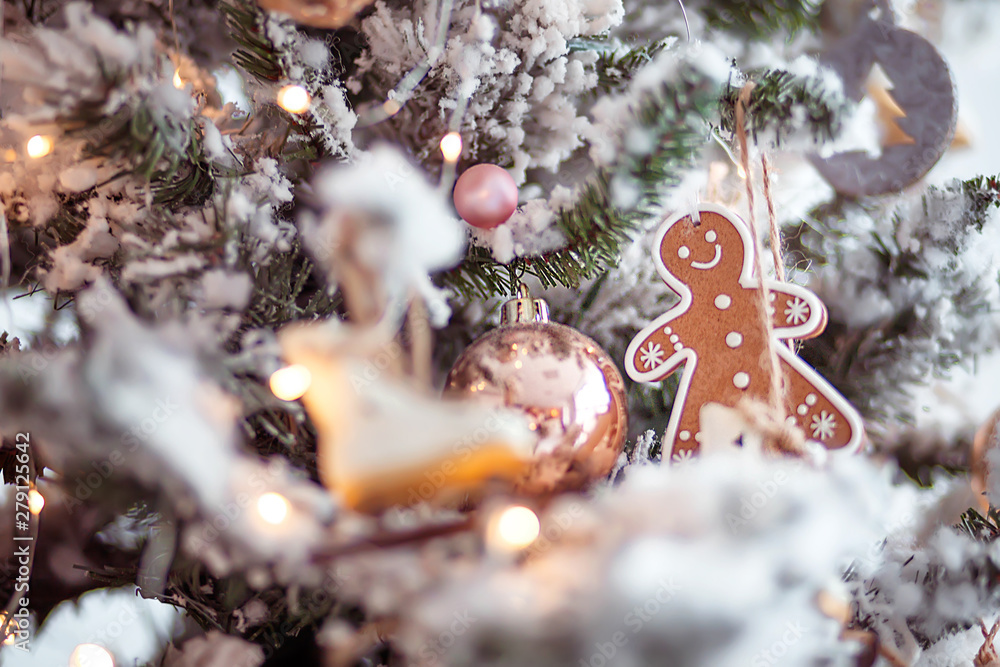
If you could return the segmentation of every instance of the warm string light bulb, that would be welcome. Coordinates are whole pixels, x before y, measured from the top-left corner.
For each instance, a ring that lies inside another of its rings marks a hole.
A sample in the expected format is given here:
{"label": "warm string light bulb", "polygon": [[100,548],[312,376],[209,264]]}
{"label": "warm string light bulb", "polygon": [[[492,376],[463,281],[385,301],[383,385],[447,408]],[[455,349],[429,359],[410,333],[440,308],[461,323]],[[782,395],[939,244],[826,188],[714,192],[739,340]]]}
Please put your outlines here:
{"label": "warm string light bulb", "polygon": [[34,158],[40,158],[49,154],[53,149],[54,143],[51,137],[40,135],[35,135],[28,140],[26,144],[26,150],[29,157]]}
{"label": "warm string light bulb", "polygon": [[441,137],[440,147],[443,157],[446,162],[453,163],[457,161],[462,152],[463,144],[461,136],[458,132],[452,131]]}
{"label": "warm string light bulb", "polygon": [[390,99],[383,103],[382,107],[384,112],[387,116],[391,117],[398,113],[401,110],[402,106],[396,99]]}
{"label": "warm string light bulb", "polygon": [[739,159],[734,154],[732,150],[721,137],[714,131],[710,134],[716,141],[736,168],[739,177],[745,181],[747,177],[747,173]]}
{"label": "warm string light bulb", "polygon": [[300,85],[294,84],[283,86],[277,93],[277,102],[280,107],[292,114],[302,114],[309,110],[311,102],[311,97],[308,91]]}
{"label": "warm string light bulb", "polygon": [[296,400],[305,394],[311,383],[311,372],[304,366],[296,364],[275,371],[270,378],[270,387],[273,394],[281,400],[290,401]]}
{"label": "warm string light bulb", "polygon": [[28,501],[29,509],[32,514],[37,515],[41,512],[45,504],[45,500],[41,493],[35,489],[31,489],[29,492]]}
{"label": "warm string light bulb", "polygon": [[258,498],[257,507],[258,512],[263,520],[268,523],[274,525],[278,525],[282,523],[289,513],[289,502],[281,495],[274,492],[269,492],[262,495]]}
{"label": "warm string light bulb", "polygon": [[180,70],[178,67],[174,72],[172,81],[175,88],[180,89],[184,87],[185,83],[180,74]]}
{"label": "warm string light bulb", "polygon": [[[8,626],[6,632],[8,633],[3,640],[3,645],[12,645],[16,642],[14,634],[15,624],[12,622],[10,626]],[[0,612],[0,628],[2,628],[6,621],[7,616],[4,612]]]}
{"label": "warm string light bulb", "polygon": [[112,655],[106,648],[95,644],[86,643],[76,646],[70,657],[69,663],[69,667],[115,667],[115,663]]}
{"label": "warm string light bulb", "polygon": [[490,523],[487,533],[488,543],[497,551],[508,553],[516,552],[528,547],[535,541],[540,533],[540,522],[537,515],[530,508],[523,506],[510,506],[498,512]]}

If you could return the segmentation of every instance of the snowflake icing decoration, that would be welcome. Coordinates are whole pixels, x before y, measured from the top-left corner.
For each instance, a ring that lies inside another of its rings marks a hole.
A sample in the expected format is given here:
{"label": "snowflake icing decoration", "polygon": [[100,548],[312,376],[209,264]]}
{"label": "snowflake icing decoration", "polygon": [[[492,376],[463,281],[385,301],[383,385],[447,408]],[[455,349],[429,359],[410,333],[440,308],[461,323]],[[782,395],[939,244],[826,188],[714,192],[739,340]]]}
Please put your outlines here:
{"label": "snowflake icing decoration", "polygon": [[799,297],[795,297],[794,300],[786,300],[787,307],[784,311],[786,319],[786,323],[790,323],[796,325],[804,323],[808,318],[809,312],[809,308],[807,303]]}
{"label": "snowflake icing decoration", "polygon": [[833,437],[836,426],[836,421],[833,415],[824,410],[818,415],[814,415],[810,426],[813,436],[823,441]]}
{"label": "snowflake icing decoration", "polygon": [[694,455],[692,450],[682,450],[672,454],[671,459],[674,465],[681,465],[689,463],[693,461]]}
{"label": "snowflake icing decoration", "polygon": [[662,364],[664,359],[664,352],[662,347],[658,344],[650,342],[647,347],[641,350],[641,360],[646,370],[652,369]]}

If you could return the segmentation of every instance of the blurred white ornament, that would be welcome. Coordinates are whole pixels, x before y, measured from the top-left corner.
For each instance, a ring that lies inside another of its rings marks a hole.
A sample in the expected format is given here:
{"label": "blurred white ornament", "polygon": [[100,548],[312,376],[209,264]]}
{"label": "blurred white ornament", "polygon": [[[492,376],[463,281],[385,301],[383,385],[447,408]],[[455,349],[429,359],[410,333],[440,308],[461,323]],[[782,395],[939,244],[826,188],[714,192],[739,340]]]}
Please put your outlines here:
{"label": "blurred white ornament", "polygon": [[[466,493],[482,486],[488,479],[515,481],[527,471],[536,439],[519,413],[465,401],[444,401],[393,378],[387,366],[401,352],[391,336],[379,346],[380,330],[352,328],[328,324],[288,326],[278,334],[285,359],[308,367],[313,380],[302,399],[318,435],[317,460],[321,480],[346,506],[373,513],[397,504],[412,504]],[[367,345],[367,356],[360,350]]]}
{"label": "blurred white ornament", "polygon": [[384,316],[398,318],[417,294],[425,300],[431,322],[442,327],[450,313],[445,292],[432,283],[429,273],[453,267],[463,256],[467,238],[464,226],[455,217],[445,193],[430,185],[422,172],[394,148],[376,147],[353,164],[334,167],[319,174],[311,183],[320,211],[304,210],[299,221],[304,243],[320,266],[325,268],[331,281],[341,285],[348,311],[356,322],[373,323]]}

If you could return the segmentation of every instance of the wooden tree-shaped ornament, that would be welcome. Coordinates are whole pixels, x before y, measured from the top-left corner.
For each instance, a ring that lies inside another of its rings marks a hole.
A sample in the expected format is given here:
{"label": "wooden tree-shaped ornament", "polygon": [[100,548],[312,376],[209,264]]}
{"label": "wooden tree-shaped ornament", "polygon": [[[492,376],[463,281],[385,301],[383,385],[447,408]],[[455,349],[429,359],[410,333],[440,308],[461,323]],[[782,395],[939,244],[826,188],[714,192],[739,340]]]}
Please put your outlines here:
{"label": "wooden tree-shaped ornament", "polygon": [[863,439],[861,417],[834,388],[781,341],[819,336],[828,321],[825,306],[812,292],[792,284],[766,281],[769,294],[768,314],[773,324],[773,333],[767,341],[762,324],[760,284],[754,272],[754,244],[746,224],[734,214],[718,206],[702,205],[697,222],[687,213],[668,218],[657,233],[653,255],[659,275],[680,297],[680,302],[641,331],[629,344],[624,365],[633,381],[656,382],[684,367],[663,442],[664,450],[677,455],[684,451],[698,452],[704,442],[737,442],[746,428],[737,411],[741,400],[752,399],[767,403],[771,386],[771,353],[777,353],[784,384],[784,407],[789,421],[803,430],[807,438],[830,449],[857,450]]}
{"label": "wooden tree-shaped ornament", "polygon": [[899,191],[923,177],[938,161],[952,142],[958,118],[957,99],[954,81],[946,63],[933,45],[920,35],[895,26],[891,4],[886,0],[863,0],[859,5],[860,17],[856,26],[821,59],[843,79],[845,95],[858,102],[864,97],[871,72],[877,64],[891,83],[891,100],[899,111],[890,135],[879,156],[872,156],[863,151],[847,151],[824,157],[812,155],[812,162],[838,193],[856,197]]}

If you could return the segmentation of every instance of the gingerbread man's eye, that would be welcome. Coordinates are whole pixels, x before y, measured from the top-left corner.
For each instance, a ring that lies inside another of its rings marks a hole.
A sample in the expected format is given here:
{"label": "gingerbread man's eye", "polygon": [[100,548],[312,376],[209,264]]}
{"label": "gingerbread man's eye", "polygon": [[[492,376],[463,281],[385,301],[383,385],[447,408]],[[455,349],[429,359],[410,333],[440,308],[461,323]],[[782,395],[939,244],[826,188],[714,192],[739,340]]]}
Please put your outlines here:
{"label": "gingerbread man's eye", "polygon": [[715,242],[717,238],[717,233],[713,230],[711,230],[706,233],[705,238],[706,242]]}
{"label": "gingerbread man's eye", "polygon": [[682,259],[686,259],[690,256],[690,252],[689,248],[685,246],[681,246],[678,250],[678,256]]}

